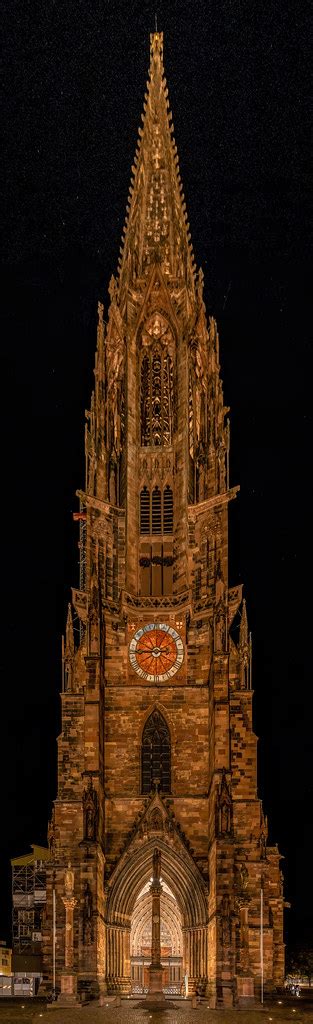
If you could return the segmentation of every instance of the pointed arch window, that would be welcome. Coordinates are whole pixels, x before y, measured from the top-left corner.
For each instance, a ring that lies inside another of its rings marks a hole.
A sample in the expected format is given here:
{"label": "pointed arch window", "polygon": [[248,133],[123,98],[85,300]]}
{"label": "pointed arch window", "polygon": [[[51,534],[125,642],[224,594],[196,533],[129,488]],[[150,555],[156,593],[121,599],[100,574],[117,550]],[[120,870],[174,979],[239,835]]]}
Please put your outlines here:
{"label": "pointed arch window", "polygon": [[144,355],[141,365],[141,379],[140,383],[141,399],[141,446],[162,446],[171,444],[173,429],[172,423],[173,415],[173,367],[169,354],[156,345],[149,353]]}
{"label": "pointed arch window", "polygon": [[158,710],[154,710],[146,722],[143,732],[142,739],[142,793],[150,793],[156,783],[162,792],[170,792],[171,762],[171,752],[170,733],[166,721]]}
{"label": "pointed arch window", "polygon": [[162,532],[162,520],[161,497],[161,490],[157,485],[152,492],[152,534],[156,535],[160,535]]}
{"label": "pointed arch window", "polygon": [[173,521],[173,492],[170,486],[167,484],[162,492],[156,484],[151,493],[145,484],[140,492],[139,512],[140,530],[140,535],[161,535],[163,534],[172,535],[174,526]]}
{"label": "pointed arch window", "polygon": [[150,493],[147,487],[144,486],[140,493],[140,534],[144,535],[150,533]]}
{"label": "pointed arch window", "polygon": [[170,486],[166,484],[163,494],[163,532],[167,534],[173,534],[173,492]]}

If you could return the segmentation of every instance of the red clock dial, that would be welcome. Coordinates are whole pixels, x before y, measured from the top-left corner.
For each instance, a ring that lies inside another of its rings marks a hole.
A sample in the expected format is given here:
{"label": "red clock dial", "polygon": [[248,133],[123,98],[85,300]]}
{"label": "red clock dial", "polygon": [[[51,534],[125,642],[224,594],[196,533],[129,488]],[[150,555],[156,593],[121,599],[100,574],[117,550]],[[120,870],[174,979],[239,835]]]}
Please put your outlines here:
{"label": "red clock dial", "polygon": [[183,645],[178,633],[166,623],[152,623],[137,631],[130,643],[129,654],[131,665],[138,674],[149,681],[158,679],[161,681],[170,678],[179,668],[183,660]]}
{"label": "red clock dial", "polygon": [[162,630],[156,629],[147,634],[144,634],[137,646],[136,651],[136,657],[138,665],[144,670],[149,673],[160,675],[169,670],[175,663],[177,654],[175,640]]}

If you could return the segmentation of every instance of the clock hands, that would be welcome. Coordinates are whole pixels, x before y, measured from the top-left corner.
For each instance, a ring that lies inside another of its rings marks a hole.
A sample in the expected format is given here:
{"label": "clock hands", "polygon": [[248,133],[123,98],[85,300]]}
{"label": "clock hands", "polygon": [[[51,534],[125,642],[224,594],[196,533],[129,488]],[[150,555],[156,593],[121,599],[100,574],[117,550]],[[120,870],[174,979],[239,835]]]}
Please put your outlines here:
{"label": "clock hands", "polygon": [[149,649],[141,648],[137,648],[136,654],[148,654],[156,658],[157,657],[161,656],[164,654],[168,654],[170,649],[168,647],[164,648],[161,649],[156,647],[157,648],[147,648]]}
{"label": "clock hands", "polygon": [[148,681],[153,680],[164,681],[172,676],[181,666],[183,659],[183,643],[178,633],[169,626],[157,623],[150,624],[137,630],[130,641],[129,648],[129,656],[132,669]]}

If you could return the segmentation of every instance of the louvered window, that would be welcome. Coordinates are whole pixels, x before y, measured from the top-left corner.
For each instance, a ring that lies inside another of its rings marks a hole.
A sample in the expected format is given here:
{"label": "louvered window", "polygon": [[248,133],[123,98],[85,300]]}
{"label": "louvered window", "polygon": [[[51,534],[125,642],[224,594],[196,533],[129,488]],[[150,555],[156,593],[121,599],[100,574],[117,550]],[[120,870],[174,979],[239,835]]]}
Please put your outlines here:
{"label": "louvered window", "polygon": [[168,484],[162,492],[157,485],[152,492],[152,496],[145,485],[140,492],[140,535],[151,535],[173,534],[173,491]]}
{"label": "louvered window", "polygon": [[150,534],[150,493],[146,486],[142,490],[140,494],[140,534]]}
{"label": "louvered window", "polygon": [[152,534],[162,534],[162,525],[161,502],[161,492],[159,488],[155,487],[152,493]]}
{"label": "louvered window", "polygon": [[162,715],[156,709],[150,716],[145,725],[142,738],[142,793],[150,793],[156,783],[158,784],[161,791],[166,792],[170,792],[171,759],[171,752],[170,735],[168,727]]}
{"label": "louvered window", "polygon": [[172,489],[167,485],[164,490],[163,497],[163,530],[164,534],[171,534],[173,531],[173,494]]}

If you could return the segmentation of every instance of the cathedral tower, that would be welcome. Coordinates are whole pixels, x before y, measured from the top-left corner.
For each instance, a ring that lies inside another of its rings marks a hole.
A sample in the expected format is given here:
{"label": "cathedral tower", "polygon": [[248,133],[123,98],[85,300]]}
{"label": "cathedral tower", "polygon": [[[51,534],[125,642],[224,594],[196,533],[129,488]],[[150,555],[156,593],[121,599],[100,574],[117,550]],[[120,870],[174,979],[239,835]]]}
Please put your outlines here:
{"label": "cathedral tower", "polygon": [[[44,940],[45,984],[52,984],[53,956],[52,919],[55,905],[57,986],[64,968],[66,914],[71,913],[71,970],[80,994],[140,992],[146,985],[145,967],[151,959],[151,864],[156,843],[162,858],[161,937],[164,988],[176,992],[187,975],[189,992],[204,992],[214,1006],[259,997],[261,978],[260,937],[264,964],[264,983],[267,990],[282,984],[284,972],[283,899],[278,849],[267,845],[267,825],[257,793],[257,741],[252,728],[252,705],[250,639],[242,587],[228,585],[228,506],[239,490],[228,485],[229,431],[220,373],[218,332],[214,318],[207,318],[203,297],[203,276],[194,263],[163,66],[163,36],[152,34],[150,74],[134,164],[118,272],[110,281],[108,317],[100,303],[94,387],[86,428],[86,480],[79,496],[80,583],[73,591],[66,628],[61,733],[58,742],[58,791],[49,828],[51,863],[48,874],[46,927]],[[80,622],[80,646],[74,643],[73,616]]]}

